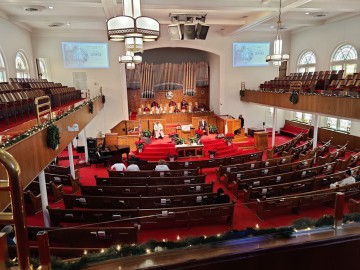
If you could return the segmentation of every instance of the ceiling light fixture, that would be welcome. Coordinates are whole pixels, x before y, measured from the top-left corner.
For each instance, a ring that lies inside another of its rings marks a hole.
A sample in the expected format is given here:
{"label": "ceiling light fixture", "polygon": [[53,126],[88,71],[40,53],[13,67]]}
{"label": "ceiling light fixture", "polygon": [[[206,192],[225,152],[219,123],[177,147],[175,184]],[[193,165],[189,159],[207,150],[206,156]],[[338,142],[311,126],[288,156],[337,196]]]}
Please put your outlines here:
{"label": "ceiling light fixture", "polygon": [[279,2],[279,14],[277,24],[277,34],[276,38],[274,42],[273,54],[267,56],[266,58],[266,62],[272,62],[274,66],[280,66],[281,64],[281,62],[289,60],[289,54],[282,54],[282,48],[281,29],[282,29],[281,24],[281,12],[282,4],[281,0]]}
{"label": "ceiling light fixture", "polygon": [[160,25],[158,21],[154,19],[145,16],[141,16],[140,0],[123,0],[123,16],[119,16],[112,18],[107,21],[107,32],[109,41],[125,42],[125,47],[126,51],[139,52],[143,52],[143,42],[155,41],[159,38],[160,32]]}
{"label": "ceiling light fixture", "polygon": [[[168,25],[168,30],[171,40],[181,40],[206,39],[207,34],[210,26],[204,24],[206,19],[206,13],[170,13],[169,16],[171,20],[172,24]],[[199,22],[197,24],[193,23],[197,21]]]}

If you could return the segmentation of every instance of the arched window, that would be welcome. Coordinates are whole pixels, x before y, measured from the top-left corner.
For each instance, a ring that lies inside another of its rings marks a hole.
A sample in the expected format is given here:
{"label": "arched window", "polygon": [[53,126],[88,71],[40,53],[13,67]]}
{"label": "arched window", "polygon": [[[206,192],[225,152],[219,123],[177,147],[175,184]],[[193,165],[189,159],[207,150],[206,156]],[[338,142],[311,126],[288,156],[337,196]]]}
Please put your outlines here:
{"label": "arched window", "polygon": [[48,59],[44,58],[38,58],[37,60],[36,58],[38,70],[39,76],[39,78],[44,79],[48,80],[46,81],[51,81],[51,77],[49,67],[49,63]]}
{"label": "arched window", "polygon": [[4,58],[0,50],[0,82],[5,82],[7,80],[6,75],[6,70]]}
{"label": "arched window", "polygon": [[331,70],[344,70],[344,72],[345,76],[349,74],[353,74],[357,69],[357,61],[358,57],[356,49],[352,45],[346,44],[337,48],[334,52],[331,59]]}
{"label": "arched window", "polygon": [[15,62],[16,66],[16,77],[19,78],[30,78],[30,75],[28,63],[24,54],[25,53],[19,52],[18,52],[16,56]]}
{"label": "arched window", "polygon": [[316,68],[316,57],[313,51],[305,51],[299,56],[297,68],[297,72],[301,73],[306,72],[314,72]]}

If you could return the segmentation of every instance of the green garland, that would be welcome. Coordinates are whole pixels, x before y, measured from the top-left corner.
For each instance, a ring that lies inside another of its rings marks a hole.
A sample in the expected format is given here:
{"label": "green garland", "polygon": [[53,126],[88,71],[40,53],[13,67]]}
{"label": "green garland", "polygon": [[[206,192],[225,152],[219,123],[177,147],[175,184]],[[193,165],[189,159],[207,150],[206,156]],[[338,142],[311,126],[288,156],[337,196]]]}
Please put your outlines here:
{"label": "green garland", "polygon": [[299,97],[297,92],[295,91],[291,93],[290,98],[291,99],[289,99],[292,104],[297,104],[298,102]]}
{"label": "green garland", "polygon": [[93,114],[94,108],[93,101],[91,100],[90,99],[88,104],[89,106],[89,111],[92,115]]}
{"label": "green garland", "polygon": [[66,117],[72,113],[88,105],[90,101],[92,101],[91,102],[99,97],[100,96],[97,96],[92,99],[62,114],[58,116],[53,119],[49,120],[44,123],[40,125],[35,126],[31,128],[25,132],[18,135],[0,144],[0,149],[8,148],[8,147],[12,146],[17,143],[47,128],[53,124],[55,122],[61,119]]}
{"label": "green garland", "polygon": [[57,126],[53,124],[54,125],[49,126],[47,132],[47,144],[48,148],[55,150],[57,149],[59,144],[60,144],[60,134],[59,130]]}

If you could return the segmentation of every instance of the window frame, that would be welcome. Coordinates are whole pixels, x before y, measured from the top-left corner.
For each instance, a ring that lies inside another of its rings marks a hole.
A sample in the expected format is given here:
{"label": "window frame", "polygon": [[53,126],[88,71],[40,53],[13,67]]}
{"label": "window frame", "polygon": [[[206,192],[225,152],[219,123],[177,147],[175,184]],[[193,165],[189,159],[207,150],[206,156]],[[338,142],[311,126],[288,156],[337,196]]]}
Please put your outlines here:
{"label": "window frame", "polygon": [[5,58],[3,53],[1,49],[0,50],[0,82],[6,82],[7,80],[7,68]]}
{"label": "window frame", "polygon": [[[359,59],[358,52],[355,46],[349,43],[343,43],[336,47],[332,53],[330,61],[330,70],[344,70],[344,77],[347,75],[357,72]],[[345,53],[341,50],[346,47],[350,48],[347,53],[348,55],[352,52],[354,53],[356,58],[346,59],[346,56],[342,59],[338,60],[339,59],[335,59],[340,53],[344,54]],[[355,68],[348,72],[350,66],[352,66],[355,65]]]}
{"label": "window frame", "polygon": [[[310,50],[305,50],[299,55],[297,63],[297,72],[303,73],[304,72],[312,72],[316,71],[317,58],[314,52]],[[304,64],[300,62],[306,57],[309,57],[311,55],[315,61],[313,62],[308,62]]]}
{"label": "window frame", "polygon": [[[350,120],[338,118],[332,117],[326,117],[326,127],[337,131],[346,132],[350,132],[351,130],[352,121]],[[348,121],[349,123],[349,125],[345,128],[347,129],[342,129],[341,126],[341,121]],[[329,119],[335,119],[336,121],[336,126],[334,127],[330,125],[329,124]]]}
{"label": "window frame", "polygon": [[[30,78],[30,73],[29,64],[26,56],[24,52],[23,51],[19,51],[16,55],[15,59],[16,77],[17,78]],[[24,68],[20,67],[18,67],[18,59],[20,59],[22,63],[25,67]]]}

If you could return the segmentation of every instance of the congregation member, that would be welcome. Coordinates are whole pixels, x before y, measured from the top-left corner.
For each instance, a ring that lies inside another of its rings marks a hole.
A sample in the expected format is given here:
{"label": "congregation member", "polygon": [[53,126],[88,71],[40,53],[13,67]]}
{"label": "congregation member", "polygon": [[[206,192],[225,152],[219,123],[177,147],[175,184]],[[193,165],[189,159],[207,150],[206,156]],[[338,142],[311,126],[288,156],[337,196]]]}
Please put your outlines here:
{"label": "congregation member", "polygon": [[351,170],[348,170],[345,172],[346,178],[338,182],[337,182],[330,184],[330,188],[342,187],[343,186],[355,183],[356,182],[354,176],[353,178]]}
{"label": "congregation member", "polygon": [[229,195],[225,194],[224,190],[222,188],[218,188],[217,192],[217,196],[214,202],[216,204],[228,203],[230,202],[230,198]]}
{"label": "congregation member", "polygon": [[130,162],[126,170],[127,171],[140,171],[140,169],[138,165],[132,162]]}
{"label": "congregation member", "polygon": [[12,225],[6,225],[6,226],[2,228],[0,232],[5,233],[6,235],[7,241],[7,245],[10,246],[16,245],[16,243],[14,228]]}
{"label": "congregation member", "polygon": [[170,170],[168,166],[166,164],[165,160],[161,159],[161,161],[160,159],[157,166],[156,164],[155,171],[168,171]]}
{"label": "congregation member", "polygon": [[132,163],[135,164],[139,164],[148,163],[148,161],[141,159],[136,157],[135,154],[131,154],[131,157],[127,160],[128,164]]}
{"label": "congregation member", "polygon": [[155,121],[157,122],[154,125],[154,133],[155,139],[159,139],[157,138],[163,139],[164,137],[163,127],[161,123],[159,121]]}
{"label": "congregation member", "polygon": [[122,163],[116,163],[112,165],[110,169],[116,171],[124,171],[126,170],[126,166]]}

